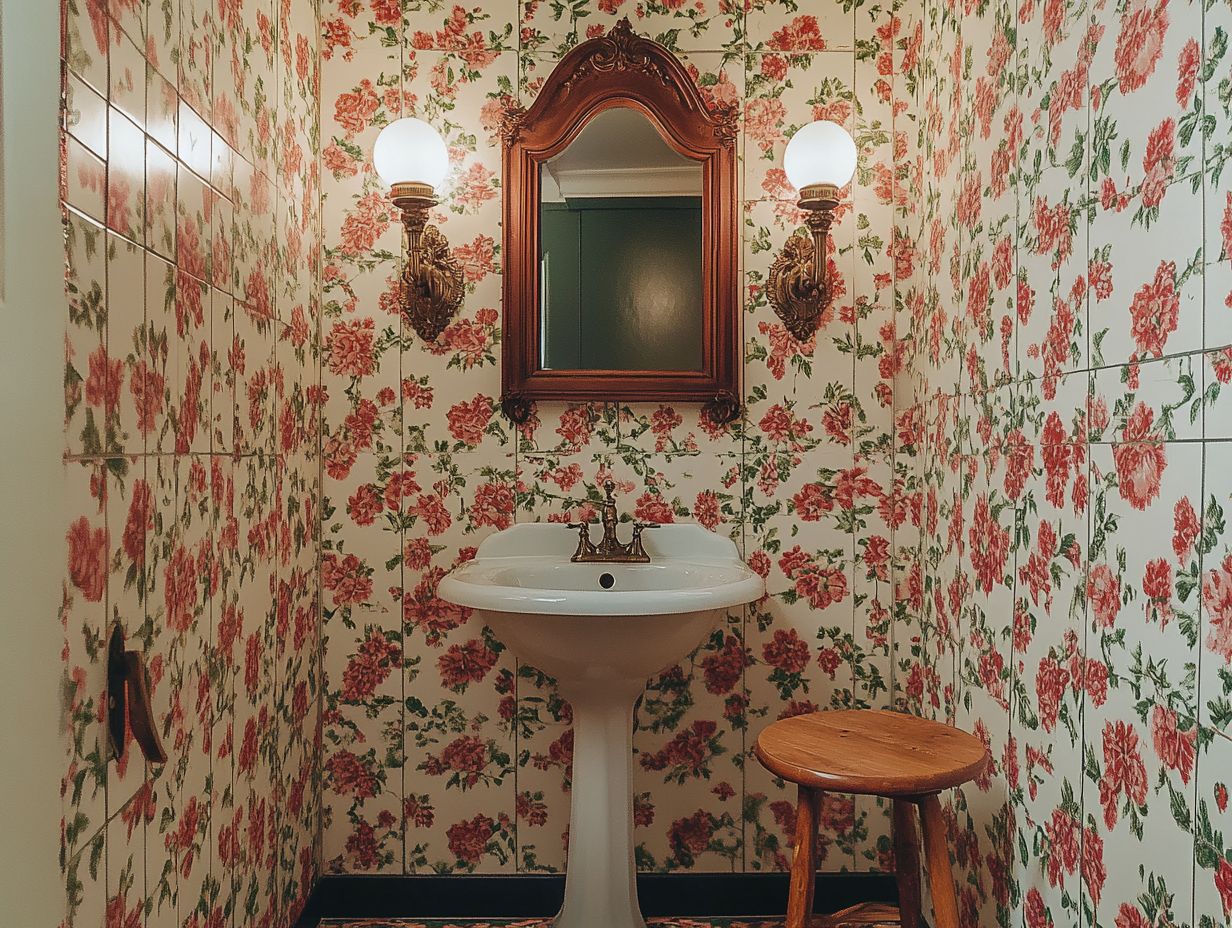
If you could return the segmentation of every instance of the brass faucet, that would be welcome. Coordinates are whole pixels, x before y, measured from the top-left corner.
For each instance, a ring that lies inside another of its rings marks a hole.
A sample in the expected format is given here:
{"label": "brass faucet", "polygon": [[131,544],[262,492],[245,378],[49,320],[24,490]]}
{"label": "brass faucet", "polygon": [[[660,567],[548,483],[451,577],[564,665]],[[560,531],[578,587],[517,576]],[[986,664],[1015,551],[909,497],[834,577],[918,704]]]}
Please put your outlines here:
{"label": "brass faucet", "polygon": [[590,540],[589,523],[569,523],[567,528],[579,530],[579,545],[571,558],[571,562],[650,563],[650,558],[644,549],[641,536],[644,529],[657,528],[658,524],[634,522],[633,533],[630,543],[624,544],[619,541],[616,534],[618,519],[614,497],[614,483],[609,480],[604,482],[605,500],[601,514],[601,523],[603,527],[603,537],[597,546]]}

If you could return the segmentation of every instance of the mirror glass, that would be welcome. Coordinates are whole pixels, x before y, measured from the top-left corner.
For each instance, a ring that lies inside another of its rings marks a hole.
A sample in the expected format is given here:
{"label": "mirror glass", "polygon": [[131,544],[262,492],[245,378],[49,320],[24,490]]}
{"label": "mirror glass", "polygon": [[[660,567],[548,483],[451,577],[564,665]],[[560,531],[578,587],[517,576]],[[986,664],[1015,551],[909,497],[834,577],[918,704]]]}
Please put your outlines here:
{"label": "mirror glass", "polygon": [[540,355],[543,369],[701,371],[703,360],[702,208],[703,173],[701,164],[676,153],[646,116],[632,108],[610,108],[595,116],[563,152],[540,166]]}

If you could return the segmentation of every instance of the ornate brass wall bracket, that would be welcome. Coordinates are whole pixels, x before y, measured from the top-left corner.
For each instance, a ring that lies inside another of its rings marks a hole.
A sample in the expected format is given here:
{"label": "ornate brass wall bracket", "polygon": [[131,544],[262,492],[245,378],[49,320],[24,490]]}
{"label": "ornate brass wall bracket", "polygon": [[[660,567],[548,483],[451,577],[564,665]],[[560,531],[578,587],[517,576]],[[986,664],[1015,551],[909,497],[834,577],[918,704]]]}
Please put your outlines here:
{"label": "ornate brass wall bracket", "polygon": [[417,252],[418,262],[408,261],[404,269],[402,281],[404,315],[417,334],[427,342],[434,342],[451,322],[460,306],[465,293],[463,272],[451,253],[446,238],[433,226],[427,226],[422,231]]}
{"label": "ornate brass wall bracket", "polygon": [[817,330],[831,295],[827,277],[827,245],[833,212],[838,203],[838,190],[829,184],[802,189],[799,207],[807,212],[806,220],[809,236],[798,233],[791,236],[771,266],[767,282],[767,296],[776,314],[794,338],[803,342],[812,337]]}
{"label": "ornate brass wall bracket", "polygon": [[448,241],[436,227],[427,224],[431,209],[437,204],[431,187],[421,184],[398,184],[391,189],[391,200],[401,212],[406,237],[407,257],[402,276],[401,305],[403,316],[419,336],[428,342],[435,342],[457,313],[465,294],[465,284],[462,269],[451,253]]}

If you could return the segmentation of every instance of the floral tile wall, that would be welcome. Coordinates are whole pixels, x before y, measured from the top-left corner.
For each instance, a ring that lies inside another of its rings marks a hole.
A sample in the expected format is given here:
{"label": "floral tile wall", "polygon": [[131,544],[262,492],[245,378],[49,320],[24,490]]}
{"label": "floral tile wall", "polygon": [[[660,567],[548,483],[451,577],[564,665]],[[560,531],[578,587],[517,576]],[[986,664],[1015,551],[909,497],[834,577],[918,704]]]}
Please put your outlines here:
{"label": "floral tile wall", "polygon": [[[603,480],[615,480],[624,510],[654,521],[692,519],[731,538],[768,583],[768,598],[730,616],[696,652],[651,681],[638,708],[635,753],[638,862],[646,870],[784,868],[795,795],[752,760],[755,734],[775,718],[828,706],[896,706],[975,731],[993,757],[988,775],[945,797],[964,925],[1232,925],[1232,842],[1226,782],[1232,751],[1232,545],[1228,536],[1232,274],[1228,6],[1194,0],[1078,0],[831,4],[483,3],[65,0],[66,495],[74,504],[63,605],[66,725],[63,844],[67,925],[289,925],[317,872],[530,872],[563,868],[567,842],[572,713],[550,681],[435,592],[439,578],[490,533],[518,521],[593,516]],[[527,102],[563,51],[622,17],[679,51],[708,99],[741,104],[746,415],[719,429],[692,408],[618,402],[539,406],[527,427],[513,428],[498,414],[501,299],[499,120],[505,106]],[[368,157],[381,126],[408,113],[428,119],[446,136],[454,166],[436,217],[468,274],[465,309],[436,344],[420,342],[396,310],[401,236]],[[773,254],[801,220],[780,164],[791,131],[819,116],[847,124],[862,153],[851,197],[836,219],[835,301],[815,338],[800,344],[777,323],[763,292]],[[168,765],[107,762],[101,653],[113,620],[147,656]],[[829,797],[821,842],[825,870],[891,868],[885,803]]]}
{"label": "floral tile wall", "polygon": [[[64,491],[71,506],[62,607],[66,752],[62,852],[67,926],[287,926],[293,924],[317,874],[320,811],[319,626],[320,469],[318,96],[320,15],[314,3],[265,0],[64,0],[63,206],[66,250],[65,425]],[[147,766],[132,739],[117,763],[105,730],[105,643],[115,622],[148,665],[155,717],[169,760]]]}
{"label": "floral tile wall", "polygon": [[909,477],[923,493],[923,533],[911,574],[916,637],[896,636],[910,706],[974,731],[990,746],[991,774],[947,798],[963,925],[1117,926],[1232,924],[1232,838],[1226,793],[1232,650],[1226,645],[1226,517],[1230,491],[1223,424],[1232,326],[1232,201],[1228,192],[1228,8],[1221,3],[994,0],[977,4],[926,1],[920,57],[911,74],[919,118],[919,207],[909,231],[919,262],[896,313],[909,375],[896,412],[921,427],[896,438],[920,449]]}
{"label": "floral tile wall", "polygon": [[[548,678],[514,658],[485,627],[436,597],[436,582],[488,534],[518,521],[594,517],[606,478],[616,482],[621,510],[652,521],[693,520],[732,538],[771,586],[768,599],[730,617],[695,653],[650,681],[638,710],[634,746],[637,858],[646,871],[783,869],[788,861],[794,790],[766,774],[750,754],[757,731],[776,718],[825,706],[884,706],[903,701],[896,642],[902,618],[919,613],[916,570],[922,480],[896,435],[920,430],[914,418],[897,419],[895,390],[907,378],[894,327],[916,259],[908,186],[917,172],[913,76],[919,54],[919,16],[896,4],[697,3],[365,3],[331,0],[322,8],[324,246],[323,371],[325,400],[322,566],[326,683],[324,729],[324,864],[339,872],[527,872],[563,869],[568,838],[571,711]],[[506,106],[529,102],[562,53],[624,17],[679,53],[707,99],[741,106],[746,417],[717,428],[693,407],[652,403],[540,404],[525,428],[513,428],[498,412],[502,258],[499,118]],[[435,344],[424,344],[399,317],[396,301],[401,232],[369,160],[373,141],[386,123],[406,114],[426,118],[445,136],[454,165],[435,218],[467,272],[467,298],[457,319]],[[763,291],[774,253],[802,221],[780,165],[786,140],[797,127],[822,116],[849,126],[862,150],[859,174],[836,226],[836,299],[815,339],[799,343],[777,322]],[[825,869],[873,869],[889,866],[888,809],[837,797],[826,809]]]}

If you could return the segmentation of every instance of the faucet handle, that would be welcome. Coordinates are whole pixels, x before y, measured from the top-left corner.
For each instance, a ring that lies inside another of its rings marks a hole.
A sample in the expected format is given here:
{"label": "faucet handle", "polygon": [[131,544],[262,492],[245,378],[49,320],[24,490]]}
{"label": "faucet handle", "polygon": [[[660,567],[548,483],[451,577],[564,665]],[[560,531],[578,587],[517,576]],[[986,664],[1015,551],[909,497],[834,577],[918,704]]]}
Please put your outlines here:
{"label": "faucet handle", "polygon": [[647,529],[660,528],[659,524],[639,522],[635,520],[633,524],[632,538],[628,546],[629,557],[636,562],[649,562],[650,558],[643,546],[642,533]]}
{"label": "faucet handle", "polygon": [[577,562],[585,559],[593,555],[595,551],[595,544],[591,541],[589,532],[590,524],[586,522],[566,523],[568,530],[579,530],[578,545],[571,558],[571,562]]}

